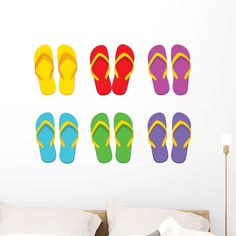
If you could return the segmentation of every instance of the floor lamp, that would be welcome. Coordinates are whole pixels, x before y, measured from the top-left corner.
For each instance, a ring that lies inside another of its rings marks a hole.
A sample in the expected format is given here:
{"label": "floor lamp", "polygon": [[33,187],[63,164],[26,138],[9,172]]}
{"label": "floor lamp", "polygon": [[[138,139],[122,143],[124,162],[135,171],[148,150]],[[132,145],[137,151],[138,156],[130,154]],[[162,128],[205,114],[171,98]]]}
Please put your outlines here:
{"label": "floor lamp", "polygon": [[225,236],[227,236],[228,224],[228,161],[229,147],[231,143],[232,139],[230,135],[228,134],[223,134],[221,137],[221,142],[223,146],[223,152],[225,156]]}

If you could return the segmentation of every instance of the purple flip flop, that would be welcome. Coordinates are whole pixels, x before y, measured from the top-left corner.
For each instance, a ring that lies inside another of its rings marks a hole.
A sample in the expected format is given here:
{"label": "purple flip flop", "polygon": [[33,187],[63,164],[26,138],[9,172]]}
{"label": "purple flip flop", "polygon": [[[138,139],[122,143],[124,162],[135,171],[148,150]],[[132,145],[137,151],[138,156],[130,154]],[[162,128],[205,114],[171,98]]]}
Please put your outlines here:
{"label": "purple flip flop", "polygon": [[174,77],[173,88],[174,92],[178,95],[182,95],[186,94],[188,90],[189,76],[191,70],[191,66],[190,55],[188,51],[184,46],[180,45],[174,45],[172,48],[171,52],[172,68],[173,73]]}
{"label": "purple flip flop", "polygon": [[156,45],[158,46],[154,46],[150,51],[148,55],[148,67],[149,73],[153,81],[153,84],[155,92],[159,95],[163,95],[169,92],[169,83],[167,77],[167,64],[166,53],[165,48],[161,45]]}
{"label": "purple flip flop", "polygon": [[166,126],[166,121],[165,117],[163,113],[156,113],[151,116],[148,123],[148,134],[149,142],[151,146],[153,157],[156,162],[161,163],[165,162],[168,158],[168,152],[166,144],[167,133]]}
{"label": "purple flip flop", "polygon": [[191,139],[191,123],[189,119],[185,114],[181,113],[177,113],[173,116],[172,127],[172,137],[173,143],[171,155],[172,160],[176,163],[182,163],[186,160],[188,148],[189,143]]}

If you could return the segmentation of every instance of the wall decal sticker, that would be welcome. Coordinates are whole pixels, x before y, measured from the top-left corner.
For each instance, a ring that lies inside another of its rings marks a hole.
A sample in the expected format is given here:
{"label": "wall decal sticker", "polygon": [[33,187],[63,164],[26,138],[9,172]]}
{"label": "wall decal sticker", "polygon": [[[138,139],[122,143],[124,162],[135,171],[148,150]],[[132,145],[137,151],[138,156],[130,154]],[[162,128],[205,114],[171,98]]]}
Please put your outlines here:
{"label": "wall decal sticker", "polygon": [[114,120],[115,139],[116,143],[116,157],[117,161],[121,163],[126,163],[130,161],[131,155],[132,144],[134,136],[133,125],[133,123],[131,119],[127,114],[123,113],[120,112],[115,115]]}
{"label": "wall decal sticker", "polygon": [[75,52],[72,47],[71,47],[67,45],[61,45],[58,49],[57,58],[58,56],[58,69],[60,74],[59,87],[60,92],[65,95],[69,95],[73,93],[74,91],[75,80],[75,76],[77,69],[76,53]]}
{"label": "wall decal sticker", "polygon": [[41,92],[45,95],[50,95],[54,93],[56,89],[55,82],[53,76],[54,67],[53,60],[53,56],[51,48],[47,45],[43,45],[38,48],[35,53],[34,58],[35,68],[35,72],[38,78],[39,83]]}
{"label": "wall decal sticker", "polygon": [[112,160],[112,154],[110,144],[110,129],[109,120],[106,114],[104,113],[100,113],[96,115],[95,115],[91,122],[91,138],[94,145],[98,161],[102,163],[106,163]]}
{"label": "wall decal sticker", "polygon": [[172,69],[174,77],[173,88],[174,92],[178,95],[183,95],[187,93],[188,89],[189,79],[189,75],[191,70],[191,66],[190,55],[188,51],[184,46],[180,45],[174,45],[172,48],[171,53],[172,65]]}
{"label": "wall decal sticker", "polygon": [[159,95],[164,95],[168,93],[169,91],[169,84],[167,76],[167,72],[168,68],[167,63],[166,52],[165,48],[161,45],[155,45],[150,51],[148,55],[148,67],[149,73],[152,79],[155,92]]}
{"label": "wall decal sticker", "polygon": [[78,138],[78,124],[76,118],[72,115],[68,113],[63,113],[60,117],[59,123],[60,131],[60,140],[61,144],[60,153],[60,159],[63,163],[68,164],[72,163],[74,161],[76,150],[76,145]]}
{"label": "wall decal sticker", "polygon": [[172,137],[173,143],[171,156],[173,161],[176,163],[182,163],[186,160],[188,148],[189,143],[191,139],[191,124],[190,120],[185,114],[181,113],[177,113],[173,116],[172,127]]}
{"label": "wall decal sticker", "polygon": [[151,146],[152,152],[153,157],[156,162],[161,163],[165,162],[168,158],[168,152],[166,144],[167,136],[167,132],[166,119],[164,114],[162,113],[154,113],[150,118],[148,122],[148,139]]}
{"label": "wall decal sticker", "polygon": [[117,49],[116,53],[115,68],[115,76],[113,81],[112,88],[113,92],[118,95],[124,95],[127,90],[130,77],[133,71],[134,63],[134,54],[131,48],[126,45],[120,45]]}
{"label": "wall decal sticker", "polygon": [[40,153],[42,159],[45,163],[49,163],[53,162],[56,158],[56,152],[54,144],[55,134],[55,128],[54,119],[51,113],[44,113],[38,117],[36,124],[36,139],[39,145]]}
{"label": "wall decal sticker", "polygon": [[103,45],[99,45],[93,49],[90,55],[90,66],[92,75],[94,79],[97,92],[101,95],[106,95],[110,93],[111,91],[111,84],[109,76],[110,67],[109,64],[109,57],[107,48]]}

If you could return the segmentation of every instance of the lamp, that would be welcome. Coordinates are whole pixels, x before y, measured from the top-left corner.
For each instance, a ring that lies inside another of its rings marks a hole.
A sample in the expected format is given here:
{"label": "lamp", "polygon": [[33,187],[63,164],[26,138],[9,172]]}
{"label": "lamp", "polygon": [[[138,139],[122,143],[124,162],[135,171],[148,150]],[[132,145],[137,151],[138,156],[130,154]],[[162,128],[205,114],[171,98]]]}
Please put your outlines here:
{"label": "lamp", "polygon": [[221,137],[221,143],[223,146],[223,152],[225,156],[225,236],[227,236],[227,232],[228,226],[227,228],[228,220],[228,166],[227,159],[229,152],[229,147],[232,141],[232,139],[230,135],[228,134],[223,134]]}

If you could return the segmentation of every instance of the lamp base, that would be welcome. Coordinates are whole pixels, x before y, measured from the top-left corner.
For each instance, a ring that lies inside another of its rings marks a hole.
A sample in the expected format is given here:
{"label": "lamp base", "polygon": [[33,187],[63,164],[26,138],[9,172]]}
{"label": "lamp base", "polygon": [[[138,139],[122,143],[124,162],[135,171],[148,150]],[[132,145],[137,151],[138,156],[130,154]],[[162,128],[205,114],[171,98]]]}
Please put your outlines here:
{"label": "lamp base", "polygon": [[229,145],[224,145],[223,148],[223,153],[227,156],[229,153]]}

